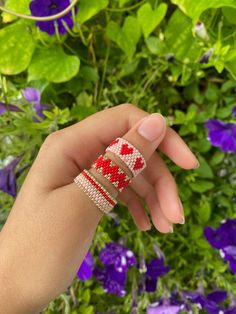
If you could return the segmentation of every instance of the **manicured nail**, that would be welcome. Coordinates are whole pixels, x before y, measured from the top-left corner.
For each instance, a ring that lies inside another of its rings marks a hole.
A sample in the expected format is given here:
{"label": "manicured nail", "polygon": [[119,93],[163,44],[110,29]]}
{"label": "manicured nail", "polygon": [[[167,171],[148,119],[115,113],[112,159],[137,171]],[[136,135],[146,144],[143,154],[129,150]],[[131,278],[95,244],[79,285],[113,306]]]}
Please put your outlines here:
{"label": "manicured nail", "polygon": [[185,224],[185,218],[186,217],[182,216],[181,221],[180,220],[179,224]]}
{"label": "manicured nail", "polygon": [[151,229],[151,227],[152,227],[148,218],[145,219],[144,227],[144,231],[147,231]]}
{"label": "manicured nail", "polygon": [[173,227],[172,225],[169,226],[170,232],[171,233],[173,233],[174,232]]}
{"label": "manicured nail", "polygon": [[166,122],[164,117],[160,114],[159,113],[155,113],[143,119],[142,123],[140,125],[137,130],[140,135],[147,140],[151,142],[156,140],[160,137],[163,132]]}
{"label": "manicured nail", "polygon": [[182,203],[180,199],[181,198],[178,198],[179,202],[179,204],[180,212],[182,216],[180,221],[179,224],[184,224],[185,222],[184,211]]}

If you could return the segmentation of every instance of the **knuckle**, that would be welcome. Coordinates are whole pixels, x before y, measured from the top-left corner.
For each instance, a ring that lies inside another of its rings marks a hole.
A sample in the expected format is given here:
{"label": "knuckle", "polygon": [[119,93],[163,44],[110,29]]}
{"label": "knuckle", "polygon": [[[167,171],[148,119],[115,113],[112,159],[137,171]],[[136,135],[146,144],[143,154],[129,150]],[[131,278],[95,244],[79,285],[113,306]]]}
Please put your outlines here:
{"label": "knuckle", "polygon": [[58,144],[61,140],[61,131],[56,131],[52,133],[51,133],[48,135],[43,143],[42,148],[47,150],[53,148],[58,145]]}
{"label": "knuckle", "polygon": [[125,103],[120,105],[122,110],[125,110],[132,111],[138,108],[134,105],[130,103]]}

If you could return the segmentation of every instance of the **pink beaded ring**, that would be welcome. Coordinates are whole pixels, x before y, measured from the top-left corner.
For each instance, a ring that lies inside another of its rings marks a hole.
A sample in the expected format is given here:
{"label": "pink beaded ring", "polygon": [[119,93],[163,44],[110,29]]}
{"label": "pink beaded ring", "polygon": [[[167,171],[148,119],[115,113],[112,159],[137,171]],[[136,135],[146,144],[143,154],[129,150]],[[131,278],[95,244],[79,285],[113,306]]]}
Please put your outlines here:
{"label": "pink beaded ring", "polygon": [[136,148],[130,143],[126,140],[122,138],[117,138],[106,148],[106,152],[111,152],[118,156],[126,165],[129,168],[135,178],[146,166],[146,162],[144,158],[137,148]]}
{"label": "pink beaded ring", "polygon": [[[87,195],[102,212],[106,214],[110,212],[117,203],[117,202],[110,194],[105,188],[88,170],[84,169],[73,181],[78,185],[80,189],[84,191]],[[126,140],[122,138],[117,138],[107,147],[106,152],[110,151],[118,156],[126,165],[130,170],[135,178],[146,166],[145,160],[140,152],[131,144]],[[101,155],[92,163],[92,168],[96,169],[99,173],[107,179],[121,192],[130,183],[131,179],[122,169],[122,168],[113,161],[106,155]]]}
{"label": "pink beaded ring", "polygon": [[117,202],[109,193],[93,176],[88,170],[83,170],[74,180],[74,181],[88,196],[95,204],[100,210],[106,214],[112,210],[113,208],[117,203]]}

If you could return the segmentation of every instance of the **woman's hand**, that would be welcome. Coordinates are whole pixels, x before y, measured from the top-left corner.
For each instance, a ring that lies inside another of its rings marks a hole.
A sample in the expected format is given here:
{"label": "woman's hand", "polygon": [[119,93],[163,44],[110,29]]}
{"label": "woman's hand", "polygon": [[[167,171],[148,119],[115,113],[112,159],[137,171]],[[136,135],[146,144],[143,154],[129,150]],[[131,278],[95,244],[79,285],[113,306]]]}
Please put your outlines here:
{"label": "woman's hand", "polygon": [[[147,168],[132,181],[131,185],[118,195],[118,200],[126,204],[138,228],[145,230],[150,229],[150,222],[143,206],[143,199],[146,203],[149,209],[152,221],[157,230],[164,233],[172,231],[172,223],[183,223],[184,215],[179,199],[177,187],[174,179],[163,161],[156,151],[157,147],[179,166],[185,169],[191,169],[196,167],[199,162],[181,138],[170,128],[166,126],[164,118],[159,114],[150,115],[130,104],[124,104],[97,113],[74,125],[49,135],[43,144],[29,172],[0,235],[0,278],[1,282],[0,297],[0,305],[2,313],[34,313],[40,310],[70,285],[91,244],[97,225],[102,217],[102,213],[97,209],[93,203],[76,185],[73,180],[84,168],[89,169],[92,163],[116,137],[124,137],[141,151],[147,161]],[[115,193],[105,178],[103,183],[111,193]]]}

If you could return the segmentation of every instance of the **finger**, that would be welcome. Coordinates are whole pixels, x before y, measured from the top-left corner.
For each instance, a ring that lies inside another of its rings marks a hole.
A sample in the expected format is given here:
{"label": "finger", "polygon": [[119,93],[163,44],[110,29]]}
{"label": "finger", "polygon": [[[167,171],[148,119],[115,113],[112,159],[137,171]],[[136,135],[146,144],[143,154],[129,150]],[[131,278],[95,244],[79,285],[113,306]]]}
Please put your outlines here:
{"label": "finger", "polygon": [[156,194],[160,204],[161,209],[164,214],[168,220],[174,223],[183,223],[184,217],[183,209],[180,203],[177,186],[175,181],[173,177],[168,168],[160,156],[156,153],[151,156],[148,163],[148,166],[143,173],[144,177],[155,187]]}
{"label": "finger", "polygon": [[144,231],[149,230],[151,227],[150,221],[146,212],[142,201],[138,196],[131,188],[128,187],[119,195],[118,200],[125,204],[128,208],[131,215],[135,223],[138,228]]}
{"label": "finger", "polygon": [[140,175],[133,179],[131,184],[130,186],[138,195],[144,199],[147,204],[148,207],[151,215],[152,221],[154,225],[157,230],[163,233],[173,232],[173,228],[172,224],[165,216],[162,211],[156,195],[156,193],[152,185],[147,181],[141,173]]}
{"label": "finger", "polygon": [[[42,189],[49,190],[54,189],[63,185],[69,184],[81,169],[88,168],[92,162],[99,154],[103,153],[107,145],[115,138],[123,135],[141,119],[149,115],[148,113],[130,104],[124,104],[97,113],[87,118],[82,121],[64,129],[53,133],[48,137],[42,146],[27,179],[32,179],[37,182],[37,187]],[[163,152],[168,154],[170,158],[181,166],[185,166],[182,162],[181,156],[186,156],[182,159],[189,162],[188,166],[195,165],[197,162],[196,158],[177,133],[171,131],[163,139],[164,144],[160,146]],[[171,145],[178,146],[179,157],[177,158],[174,151],[171,149]]]}
{"label": "finger", "polygon": [[195,168],[199,166],[199,163],[196,157],[191,151],[190,149],[184,141],[172,128],[168,127],[166,131],[166,134],[164,139],[160,145],[159,145],[158,149],[170,158],[174,163],[182,168],[187,169],[191,169]]}

